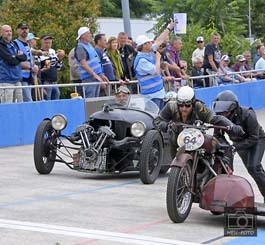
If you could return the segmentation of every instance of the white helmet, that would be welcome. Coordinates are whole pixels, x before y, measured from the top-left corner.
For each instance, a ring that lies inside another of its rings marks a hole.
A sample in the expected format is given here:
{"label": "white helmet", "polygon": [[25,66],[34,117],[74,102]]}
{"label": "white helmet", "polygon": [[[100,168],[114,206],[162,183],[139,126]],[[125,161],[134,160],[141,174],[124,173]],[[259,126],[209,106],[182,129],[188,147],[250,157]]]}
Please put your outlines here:
{"label": "white helmet", "polygon": [[194,101],[195,97],[195,96],[194,92],[192,88],[188,86],[184,86],[180,88],[178,92],[177,101],[178,104],[188,103],[192,103]]}

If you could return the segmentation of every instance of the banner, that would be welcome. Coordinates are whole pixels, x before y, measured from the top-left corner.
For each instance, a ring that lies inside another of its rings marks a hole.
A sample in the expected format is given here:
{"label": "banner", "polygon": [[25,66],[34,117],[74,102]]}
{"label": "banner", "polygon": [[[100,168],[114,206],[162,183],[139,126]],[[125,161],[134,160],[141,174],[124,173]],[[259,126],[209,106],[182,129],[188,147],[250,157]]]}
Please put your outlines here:
{"label": "banner", "polygon": [[174,34],[186,34],[187,26],[187,14],[185,13],[175,13],[173,17],[174,20],[176,24],[175,25],[174,30]]}

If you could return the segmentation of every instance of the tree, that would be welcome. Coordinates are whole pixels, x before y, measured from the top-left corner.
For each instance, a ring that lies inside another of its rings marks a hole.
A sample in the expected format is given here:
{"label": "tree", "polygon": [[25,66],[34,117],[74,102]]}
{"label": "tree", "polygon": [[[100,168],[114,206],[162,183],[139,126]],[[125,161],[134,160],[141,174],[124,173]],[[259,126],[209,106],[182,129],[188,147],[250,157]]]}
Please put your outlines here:
{"label": "tree", "polygon": [[263,41],[265,41],[265,14],[264,1],[262,0],[252,0],[251,3],[251,10],[252,22],[252,31],[253,35],[257,38],[263,38]]}
{"label": "tree", "polygon": [[[92,33],[96,31],[96,19],[99,13],[99,7],[98,0],[62,0],[58,1],[50,0],[41,1],[37,0],[16,0],[10,1],[4,0],[0,8],[1,15],[0,20],[0,24],[9,24],[13,30],[13,37],[16,38],[16,26],[21,22],[27,22],[30,26],[30,31],[40,36],[44,34],[48,34],[54,37],[53,48],[55,49],[62,48],[68,53],[76,44],[76,40],[78,28],[82,26],[89,26]],[[70,83],[69,74],[69,69],[66,57],[62,71],[59,74],[59,83]],[[73,88],[63,88],[61,90],[62,98],[69,97],[70,92],[72,92]]]}
{"label": "tree", "polygon": [[13,36],[16,37],[15,29],[18,23],[23,21],[28,23],[30,26],[30,31],[35,33],[39,36],[48,33],[54,37],[54,48],[62,48],[68,51],[76,44],[77,29],[81,26],[89,26],[93,33],[96,29],[96,19],[99,13],[99,6],[97,0],[67,0],[61,1],[47,0],[43,1],[35,0],[16,0],[10,1],[4,0],[2,5],[0,7],[1,14],[0,21],[1,24],[10,24],[13,28]]}

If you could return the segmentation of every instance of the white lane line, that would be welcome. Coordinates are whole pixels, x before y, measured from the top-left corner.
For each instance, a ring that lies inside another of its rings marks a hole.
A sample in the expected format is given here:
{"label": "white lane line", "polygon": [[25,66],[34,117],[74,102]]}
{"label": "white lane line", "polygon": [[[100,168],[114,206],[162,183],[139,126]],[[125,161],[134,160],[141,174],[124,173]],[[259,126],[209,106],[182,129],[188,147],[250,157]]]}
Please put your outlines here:
{"label": "white lane line", "polygon": [[114,232],[110,232],[98,230],[85,229],[79,228],[45,224],[19,221],[14,220],[0,219],[0,227],[2,228],[22,230],[40,232],[56,234],[70,236],[87,238],[94,239],[119,242],[124,243],[138,244],[147,245],[197,245],[200,243],[193,243],[181,241],[153,237],[137,235],[120,233]]}

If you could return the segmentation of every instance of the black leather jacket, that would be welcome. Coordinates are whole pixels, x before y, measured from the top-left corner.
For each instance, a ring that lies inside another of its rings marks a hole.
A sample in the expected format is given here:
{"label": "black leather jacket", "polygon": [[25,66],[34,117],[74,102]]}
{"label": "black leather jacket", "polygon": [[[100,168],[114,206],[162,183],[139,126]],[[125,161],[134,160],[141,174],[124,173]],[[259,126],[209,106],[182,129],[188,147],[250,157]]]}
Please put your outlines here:
{"label": "black leather jacket", "polygon": [[246,133],[242,136],[231,136],[230,138],[233,142],[237,150],[242,150],[247,149],[251,147],[257,143],[260,138],[265,138],[265,134],[263,129],[259,123],[258,123],[255,111],[251,108],[243,107],[238,107],[234,114],[229,118],[234,124],[239,125],[242,127],[245,132]]}
{"label": "black leather jacket", "polygon": [[[176,102],[177,101],[169,101],[166,105],[161,111],[159,115],[155,120],[155,124],[164,132],[168,130],[168,125],[170,121],[176,122],[180,122],[192,125],[197,120],[199,120],[205,123],[210,123],[214,125],[227,126],[229,126],[234,129],[229,135],[229,136],[234,135],[239,135],[243,134],[241,127],[239,126],[234,125],[231,121],[223,116],[219,115],[216,115],[209,109],[206,106],[202,101],[196,100],[193,104],[193,108],[191,114],[190,114],[188,119],[184,122],[178,110],[178,106]],[[180,127],[176,129],[176,133],[179,134],[182,129],[182,127]]]}

